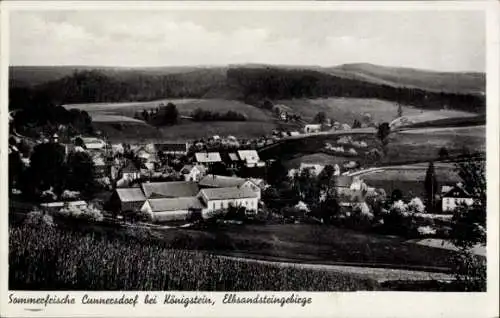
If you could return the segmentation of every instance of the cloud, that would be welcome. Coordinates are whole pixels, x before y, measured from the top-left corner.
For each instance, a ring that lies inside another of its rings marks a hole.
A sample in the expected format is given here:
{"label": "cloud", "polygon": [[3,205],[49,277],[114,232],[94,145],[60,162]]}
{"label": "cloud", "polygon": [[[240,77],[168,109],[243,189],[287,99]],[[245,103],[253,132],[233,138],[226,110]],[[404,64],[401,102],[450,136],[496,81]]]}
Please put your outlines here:
{"label": "cloud", "polygon": [[277,15],[270,12],[237,12],[233,14],[222,11],[199,12],[63,11],[51,11],[29,12],[11,12],[10,21],[10,62],[15,65],[76,65],[143,66],[246,63],[302,64],[331,65],[353,62],[365,62],[449,70],[484,70],[484,29],[481,16],[457,15],[428,14],[424,15],[392,15],[369,13],[353,13],[291,12]]}

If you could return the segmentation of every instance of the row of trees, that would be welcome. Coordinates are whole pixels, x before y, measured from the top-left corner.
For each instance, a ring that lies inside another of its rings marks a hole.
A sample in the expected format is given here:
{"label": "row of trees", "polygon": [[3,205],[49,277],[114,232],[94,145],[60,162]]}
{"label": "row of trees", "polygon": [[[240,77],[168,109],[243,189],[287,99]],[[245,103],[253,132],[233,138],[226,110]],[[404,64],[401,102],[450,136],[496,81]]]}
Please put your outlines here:
{"label": "row of trees", "polygon": [[191,114],[191,118],[192,117],[194,121],[246,121],[247,117],[243,114],[235,111],[230,110],[225,113],[213,112],[208,110],[204,110],[200,108],[196,108]]}
{"label": "row of trees", "polygon": [[336,96],[340,97],[363,98],[375,98],[428,109],[442,109],[444,104],[456,109],[481,112],[485,111],[485,99],[479,96],[464,94],[458,94],[438,92],[431,92],[419,89],[406,87],[395,87],[364,82],[353,79],[340,78],[332,75],[312,70],[293,70],[273,68],[234,68],[227,71],[228,80],[242,88],[244,100],[263,100],[267,98],[274,100],[300,98],[312,98]]}

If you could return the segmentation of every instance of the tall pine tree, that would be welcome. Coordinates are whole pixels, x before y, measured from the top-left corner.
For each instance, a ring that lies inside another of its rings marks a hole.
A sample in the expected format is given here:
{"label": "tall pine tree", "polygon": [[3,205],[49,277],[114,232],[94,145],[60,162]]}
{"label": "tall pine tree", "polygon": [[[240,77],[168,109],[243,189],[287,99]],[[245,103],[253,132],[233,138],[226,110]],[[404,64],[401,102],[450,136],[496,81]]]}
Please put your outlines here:
{"label": "tall pine tree", "polygon": [[435,206],[435,196],[438,190],[438,185],[434,167],[434,163],[431,161],[429,164],[426,174],[424,184],[426,192],[427,200],[427,210],[428,212],[432,212],[434,210]]}

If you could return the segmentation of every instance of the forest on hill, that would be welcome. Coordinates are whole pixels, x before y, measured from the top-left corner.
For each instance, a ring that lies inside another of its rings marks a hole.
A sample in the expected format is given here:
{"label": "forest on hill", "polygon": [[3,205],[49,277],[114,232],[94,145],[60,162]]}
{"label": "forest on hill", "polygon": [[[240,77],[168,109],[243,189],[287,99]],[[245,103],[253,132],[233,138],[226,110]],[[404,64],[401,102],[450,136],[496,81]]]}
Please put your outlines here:
{"label": "forest on hill", "polygon": [[[237,99],[253,105],[259,105],[264,99],[277,100],[304,98],[344,97],[349,98],[374,98],[413,106],[424,109],[453,109],[483,113],[485,109],[485,97],[481,94],[440,92],[416,87],[403,87],[338,76],[324,71],[305,68],[261,67],[245,67],[233,66],[226,68],[218,67],[188,69],[182,72],[171,69],[164,70],[158,69],[147,70],[119,69],[86,69],[74,71],[69,75],[54,80],[56,75],[52,73],[47,82],[41,82],[41,75],[37,72],[36,85],[27,86],[27,76],[14,76],[15,69],[11,68],[11,76],[9,95],[9,109],[16,109],[28,107],[32,100],[41,99],[28,96],[41,95],[56,105],[76,103],[143,101],[171,98],[210,98]],[[23,81],[18,80],[23,77]]]}

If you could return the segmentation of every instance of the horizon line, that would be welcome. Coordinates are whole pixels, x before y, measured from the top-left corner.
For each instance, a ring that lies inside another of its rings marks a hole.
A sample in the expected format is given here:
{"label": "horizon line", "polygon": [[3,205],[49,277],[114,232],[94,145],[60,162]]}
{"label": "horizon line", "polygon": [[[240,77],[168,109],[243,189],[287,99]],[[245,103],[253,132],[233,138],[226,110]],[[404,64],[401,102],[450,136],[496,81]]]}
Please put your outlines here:
{"label": "horizon line", "polygon": [[10,64],[9,67],[63,67],[86,68],[104,68],[127,69],[144,69],[167,68],[221,68],[235,66],[259,66],[282,67],[293,67],[316,68],[324,69],[333,68],[338,68],[343,66],[364,65],[388,68],[414,70],[439,73],[469,73],[486,74],[488,71],[470,70],[442,70],[426,68],[422,68],[411,66],[399,66],[378,64],[367,62],[354,62],[331,65],[305,64],[281,64],[257,62],[243,62],[241,63],[213,64],[195,64],[173,65],[155,65],[141,66],[135,65],[131,66],[127,65],[95,65],[61,64],[57,65],[31,64],[15,64],[17,65]]}

